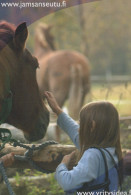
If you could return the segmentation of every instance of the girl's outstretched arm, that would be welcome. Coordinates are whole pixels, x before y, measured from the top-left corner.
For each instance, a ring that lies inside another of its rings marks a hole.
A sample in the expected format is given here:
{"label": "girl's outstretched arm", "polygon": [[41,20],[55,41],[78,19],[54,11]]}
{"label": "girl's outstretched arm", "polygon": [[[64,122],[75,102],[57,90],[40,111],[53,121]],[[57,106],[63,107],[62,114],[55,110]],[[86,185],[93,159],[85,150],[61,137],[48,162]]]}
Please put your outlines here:
{"label": "girl's outstretched arm", "polygon": [[66,132],[73,142],[78,149],[79,147],[79,133],[78,131],[79,127],[78,123],[77,123],[70,117],[65,113],[62,110],[59,106],[58,103],[57,103],[55,98],[51,92],[46,91],[44,94],[47,100],[49,105],[53,111],[54,112],[57,114],[58,118],[57,122],[61,129],[62,129]]}
{"label": "girl's outstretched arm", "polygon": [[70,116],[63,112],[58,116],[58,118],[57,123],[60,128],[66,132],[76,147],[79,149],[79,126],[77,122],[73,120]]}

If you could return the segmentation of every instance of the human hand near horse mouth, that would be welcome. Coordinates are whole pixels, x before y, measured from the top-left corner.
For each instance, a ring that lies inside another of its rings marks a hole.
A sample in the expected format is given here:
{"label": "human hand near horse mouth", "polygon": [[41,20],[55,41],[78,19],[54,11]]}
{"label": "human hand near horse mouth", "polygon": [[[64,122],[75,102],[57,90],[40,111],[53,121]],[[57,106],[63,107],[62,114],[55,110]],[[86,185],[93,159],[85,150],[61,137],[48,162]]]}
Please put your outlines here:
{"label": "human hand near horse mouth", "polygon": [[49,105],[53,111],[53,112],[57,114],[57,117],[62,111],[62,110],[59,106],[53,94],[54,93],[48,92],[50,91],[45,91],[44,94],[45,98],[46,98]]}
{"label": "human hand near horse mouth", "polygon": [[14,153],[11,153],[7,154],[0,158],[0,162],[1,160],[6,168],[7,167],[11,166],[14,162]]}

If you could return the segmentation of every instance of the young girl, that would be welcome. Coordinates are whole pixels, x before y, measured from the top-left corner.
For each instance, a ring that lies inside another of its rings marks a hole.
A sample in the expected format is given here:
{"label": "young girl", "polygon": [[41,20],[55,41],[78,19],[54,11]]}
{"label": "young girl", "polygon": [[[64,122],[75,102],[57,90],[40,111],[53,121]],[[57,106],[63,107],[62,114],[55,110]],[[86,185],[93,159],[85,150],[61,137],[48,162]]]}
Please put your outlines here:
{"label": "young girl", "polygon": [[120,139],[119,118],[118,113],[115,107],[110,103],[106,101],[102,101],[94,102],[88,104],[84,106],[80,112],[80,126],[71,118],[61,110],[51,92],[45,92],[45,95],[49,104],[52,109],[58,116],[58,124],[69,136],[75,145],[80,151],[80,156],[78,164],[72,170],[68,170],[68,165],[70,161],[73,157],[74,153],[65,156],[60,164],[57,168],[55,177],[60,185],[66,192],[71,193],[75,191],[80,192],[94,192],[94,194],[106,194],[106,191],[114,193],[118,191],[119,179],[118,175],[117,166],[118,162],[122,159],[122,155],[120,143]]}

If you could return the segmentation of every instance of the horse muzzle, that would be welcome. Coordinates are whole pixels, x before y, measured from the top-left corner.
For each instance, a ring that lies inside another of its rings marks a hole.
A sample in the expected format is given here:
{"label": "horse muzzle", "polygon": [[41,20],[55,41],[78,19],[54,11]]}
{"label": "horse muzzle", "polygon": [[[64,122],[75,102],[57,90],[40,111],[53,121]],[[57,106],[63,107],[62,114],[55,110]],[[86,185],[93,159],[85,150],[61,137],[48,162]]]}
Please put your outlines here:
{"label": "horse muzzle", "polygon": [[43,120],[38,123],[37,124],[34,128],[33,131],[32,131],[29,133],[25,133],[24,135],[27,140],[31,142],[40,140],[40,139],[44,138],[45,135],[49,124],[49,113],[46,118],[45,117],[43,122]]}

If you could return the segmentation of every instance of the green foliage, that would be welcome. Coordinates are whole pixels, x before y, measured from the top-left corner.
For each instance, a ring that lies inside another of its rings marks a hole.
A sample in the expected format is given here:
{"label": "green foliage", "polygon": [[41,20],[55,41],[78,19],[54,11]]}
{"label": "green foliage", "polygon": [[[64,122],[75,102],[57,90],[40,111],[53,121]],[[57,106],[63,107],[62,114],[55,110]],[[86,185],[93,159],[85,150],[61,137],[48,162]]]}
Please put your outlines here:
{"label": "green foliage", "polygon": [[129,176],[124,179],[124,183],[122,187],[123,192],[126,191],[124,192],[129,192],[131,189],[131,176]]}
{"label": "green foliage", "polygon": [[54,177],[54,174],[51,174],[48,179],[48,180],[50,184],[50,190],[46,192],[46,195],[64,195],[64,191],[63,191],[61,187],[60,189],[60,187],[56,181]]}
{"label": "green foliage", "polygon": [[24,178],[25,179],[21,179],[21,176],[17,171],[16,174],[14,177],[16,184],[17,187],[19,187],[22,182],[23,186],[28,189],[27,195],[34,195],[38,194],[36,195],[41,195],[45,193],[45,190],[39,187],[33,183],[27,178],[32,175],[37,176],[42,174],[39,172],[34,172],[33,174],[33,171],[29,169],[25,169],[24,172],[24,176],[29,176]]}
{"label": "green foliage", "polygon": [[[54,177],[54,174],[49,174],[47,178],[47,182],[49,183],[49,188],[48,186],[43,188],[42,184],[29,180],[29,177],[32,176],[40,176],[44,175],[44,174],[38,171],[29,169],[25,169],[23,173],[23,175],[22,175],[18,172],[17,171],[15,176],[14,176],[16,188],[17,187],[19,188],[22,183],[22,186],[27,189],[27,194],[25,195],[45,195],[43,194],[50,195],[63,195],[64,193],[64,192],[58,184]],[[25,176],[24,177],[22,180],[21,176]],[[47,176],[46,173],[45,175]]]}
{"label": "green foliage", "polygon": [[35,194],[40,195],[45,194],[46,190],[39,188],[32,183],[30,182],[25,184],[28,186],[29,191],[27,195],[37,195]]}
{"label": "green foliage", "polygon": [[43,173],[36,170],[26,169],[24,169],[24,172],[25,176],[33,176],[31,175],[36,176],[45,175]]}
{"label": "green foliage", "polygon": [[18,172],[16,172],[16,175],[14,177],[16,184],[16,186],[19,186],[21,181],[21,180],[20,176]]}

